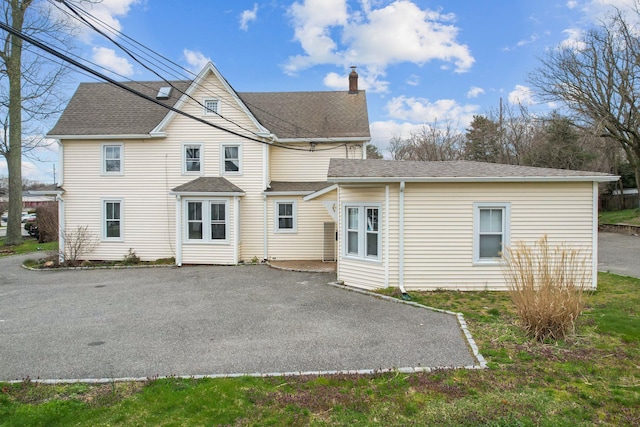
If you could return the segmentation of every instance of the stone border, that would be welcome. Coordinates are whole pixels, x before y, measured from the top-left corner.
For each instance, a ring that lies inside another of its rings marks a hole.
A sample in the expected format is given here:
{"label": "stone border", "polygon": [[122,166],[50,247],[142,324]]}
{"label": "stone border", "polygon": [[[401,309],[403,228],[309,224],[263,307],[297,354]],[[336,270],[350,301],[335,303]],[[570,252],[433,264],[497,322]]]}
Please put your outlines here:
{"label": "stone border", "polygon": [[173,264],[141,265],[124,265],[102,266],[71,267],[40,268],[31,267],[21,264],[21,268],[31,271],[52,271],[50,272],[69,270],[97,270],[120,269],[147,268],[179,268]]}
{"label": "stone border", "polygon": [[270,261],[265,261],[264,264],[274,269],[283,271],[300,272],[315,273],[319,273],[336,274],[335,270],[333,271],[319,270],[311,269],[293,268],[277,266],[273,265]]}
{"label": "stone border", "polygon": [[597,230],[604,232],[611,232],[620,234],[633,235],[640,236],[640,226],[633,225],[629,224],[600,224]]}

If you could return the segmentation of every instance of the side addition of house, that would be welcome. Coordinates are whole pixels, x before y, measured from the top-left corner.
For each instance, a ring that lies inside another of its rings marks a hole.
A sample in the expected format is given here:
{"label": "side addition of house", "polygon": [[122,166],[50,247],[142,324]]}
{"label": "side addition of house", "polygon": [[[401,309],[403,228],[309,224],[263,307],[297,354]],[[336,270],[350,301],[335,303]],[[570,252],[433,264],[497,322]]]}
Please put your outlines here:
{"label": "side addition of house", "polygon": [[357,89],[357,74],[352,73],[350,90],[339,92],[236,92],[211,62],[191,81],[151,82],[132,82],[125,85],[179,111],[171,111],[108,83],[81,83],[49,136],[58,140],[62,194],[59,198],[61,238],[72,236],[79,227],[84,227],[98,241],[95,247],[84,259],[120,260],[132,249],[143,260],[175,257],[176,264],[233,264],[254,259],[336,260],[337,251],[336,236],[338,214],[336,185],[326,181],[330,158],[363,159],[370,136],[365,94]]}

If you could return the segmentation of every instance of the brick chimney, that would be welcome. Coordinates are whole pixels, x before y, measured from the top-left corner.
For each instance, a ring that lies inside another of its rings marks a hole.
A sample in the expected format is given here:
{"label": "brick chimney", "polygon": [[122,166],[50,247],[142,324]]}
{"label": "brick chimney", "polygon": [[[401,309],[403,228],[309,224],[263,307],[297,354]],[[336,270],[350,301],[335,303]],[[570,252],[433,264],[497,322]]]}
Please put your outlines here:
{"label": "brick chimney", "polygon": [[352,71],[349,75],[349,93],[352,94],[357,94],[358,92],[358,75],[356,71],[355,72],[356,66],[351,66]]}

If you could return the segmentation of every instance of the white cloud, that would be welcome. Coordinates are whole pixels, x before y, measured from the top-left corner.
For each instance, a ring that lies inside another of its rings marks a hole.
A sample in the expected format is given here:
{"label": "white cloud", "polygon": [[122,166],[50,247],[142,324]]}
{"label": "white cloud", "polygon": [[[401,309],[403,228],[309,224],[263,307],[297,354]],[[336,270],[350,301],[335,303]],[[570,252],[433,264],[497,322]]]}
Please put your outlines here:
{"label": "white cloud", "polygon": [[406,80],[406,84],[407,84],[411,86],[418,86],[420,83],[420,77],[417,75],[413,74]]}
{"label": "white cloud", "polygon": [[566,4],[567,8],[571,9],[575,9],[578,5],[578,2],[575,0],[568,0]]}
{"label": "white cloud", "polygon": [[187,63],[187,66],[189,70],[195,73],[199,73],[204,67],[208,62],[212,62],[210,58],[206,57],[205,55],[200,52],[187,49],[184,49],[183,52],[184,57]]}
{"label": "white cloud", "polygon": [[421,65],[436,60],[452,65],[456,72],[467,72],[475,61],[467,46],[457,41],[459,28],[453,25],[455,15],[422,9],[411,0],[397,0],[383,7],[375,8],[381,2],[361,0],[359,10],[348,8],[346,0],[303,0],[292,5],[289,10],[295,32],[294,39],[299,42],[304,53],[290,57],[284,66],[285,72],[292,75],[316,65],[328,64],[346,67],[353,64],[359,65],[364,74],[383,76],[387,67],[394,64],[409,62]]}
{"label": "white cloud", "polygon": [[472,120],[473,115],[477,113],[479,106],[470,104],[462,105],[451,99],[442,99],[432,102],[424,98],[417,98],[413,97],[399,96],[392,99],[386,104],[386,110],[391,118],[418,123],[429,123],[439,121],[450,121],[455,124],[460,123],[466,124]]}
{"label": "white cloud", "polygon": [[536,103],[534,99],[534,95],[533,91],[529,87],[522,85],[516,85],[514,90],[508,94],[508,99],[509,103],[516,105],[516,104],[527,105],[532,105]]}
{"label": "white cloud", "polygon": [[418,132],[424,125],[406,122],[401,123],[393,120],[389,120],[387,121],[377,121],[370,123],[370,127],[371,139],[370,143],[378,148],[381,154],[386,158],[390,157],[389,147],[390,141],[393,137],[408,138],[412,132]]}
{"label": "white cloud", "polygon": [[585,44],[583,40],[584,35],[584,31],[580,29],[576,28],[571,28],[563,30],[563,34],[565,35],[565,39],[560,43],[560,47],[565,48],[579,50],[584,48]]}
{"label": "white cloud", "polygon": [[131,77],[134,73],[132,64],[125,58],[119,56],[113,49],[102,47],[92,47],[93,54],[92,61],[108,70],[120,75],[120,76]]}
{"label": "white cloud", "polygon": [[257,18],[258,4],[254,2],[254,6],[253,9],[249,10],[245,10],[241,13],[240,18],[240,28],[245,31],[247,31],[249,22],[254,22]]}
{"label": "white cloud", "polygon": [[[122,26],[120,19],[124,18],[129,12],[132,6],[143,3],[146,0],[103,0],[100,2],[83,2],[79,5],[73,5],[83,9],[95,18],[95,20],[85,16],[92,23],[105,31],[109,32],[110,30],[104,27],[103,23],[118,31],[122,31]],[[74,19],[70,21],[77,29],[79,38],[86,43],[90,43],[93,37],[98,36],[94,30]],[[53,11],[59,15],[61,13],[55,9]],[[66,11],[68,9],[61,7]]]}
{"label": "white cloud", "polygon": [[467,98],[476,98],[480,95],[485,93],[485,91],[483,88],[475,86],[472,86],[466,94]]}

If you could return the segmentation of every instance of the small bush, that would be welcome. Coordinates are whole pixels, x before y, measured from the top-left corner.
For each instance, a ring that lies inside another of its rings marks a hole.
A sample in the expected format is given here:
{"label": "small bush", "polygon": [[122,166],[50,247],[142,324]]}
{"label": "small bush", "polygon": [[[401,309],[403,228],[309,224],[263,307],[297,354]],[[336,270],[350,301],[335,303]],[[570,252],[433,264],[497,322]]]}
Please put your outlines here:
{"label": "small bush", "polygon": [[94,250],[99,238],[89,231],[88,226],[79,226],[75,229],[70,231],[65,230],[62,232],[64,239],[64,248],[61,248],[65,266],[70,266],[74,267],[79,265],[80,259]]}
{"label": "small bush", "polygon": [[579,250],[567,248],[561,245],[550,249],[546,235],[531,247],[521,243],[506,251],[506,267],[504,273],[509,289],[510,295],[516,307],[519,320],[526,333],[532,338],[539,341],[550,339],[563,339],[568,333],[573,331],[576,319],[583,309],[582,291],[591,283],[591,269],[586,258]]}
{"label": "small bush", "polygon": [[140,258],[135,252],[132,248],[129,248],[128,254],[124,256],[123,260],[123,264],[126,265],[135,265],[140,264],[141,260]]}

